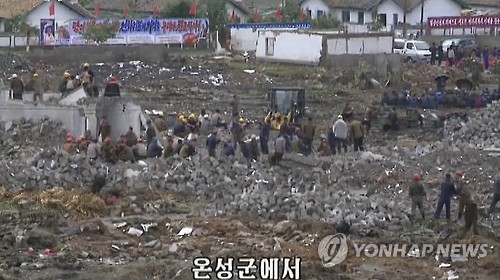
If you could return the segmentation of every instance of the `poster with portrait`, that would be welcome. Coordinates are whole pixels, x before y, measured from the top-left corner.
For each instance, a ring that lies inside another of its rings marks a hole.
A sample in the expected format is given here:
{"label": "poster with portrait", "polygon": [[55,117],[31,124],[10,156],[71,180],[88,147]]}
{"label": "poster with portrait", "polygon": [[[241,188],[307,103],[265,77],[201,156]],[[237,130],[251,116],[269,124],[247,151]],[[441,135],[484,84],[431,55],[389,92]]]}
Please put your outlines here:
{"label": "poster with portrait", "polygon": [[44,46],[54,46],[56,42],[55,33],[55,20],[53,19],[41,19],[40,22],[40,44]]}

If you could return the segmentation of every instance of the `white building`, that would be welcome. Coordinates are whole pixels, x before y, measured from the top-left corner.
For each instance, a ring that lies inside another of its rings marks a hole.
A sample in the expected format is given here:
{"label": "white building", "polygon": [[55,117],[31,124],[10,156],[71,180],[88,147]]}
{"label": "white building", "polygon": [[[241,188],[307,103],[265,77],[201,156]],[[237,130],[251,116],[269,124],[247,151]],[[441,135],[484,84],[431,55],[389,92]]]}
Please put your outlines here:
{"label": "white building", "polygon": [[50,16],[49,9],[51,3],[50,1],[42,0],[0,0],[0,32],[11,30],[5,30],[5,24],[8,19],[14,16],[25,15],[27,23],[34,27],[40,27],[40,19],[55,19],[56,23],[56,28],[59,24],[63,25],[65,21],[72,19],[87,18],[91,18],[92,14],[78,4],[76,0],[52,0],[54,4],[54,15]]}
{"label": "white building", "polygon": [[[406,19],[406,23],[410,25],[419,25],[421,20],[421,7],[422,0],[381,0],[375,8],[380,19],[388,29],[403,23],[404,13],[405,7],[407,12]],[[460,16],[463,9],[467,8],[468,6],[463,0],[424,0],[424,17],[423,21],[426,22],[428,17],[437,17]]]}
{"label": "white building", "polygon": [[[405,5],[407,10],[406,23],[410,25],[415,25],[420,24],[421,14],[421,4],[422,0],[322,0],[302,0],[301,7],[307,11],[313,19],[326,14],[336,17],[344,24],[352,24],[365,25],[373,22],[373,15],[377,15],[378,19],[388,30],[399,24],[402,24],[404,15]],[[462,0],[424,0],[424,23],[428,17],[455,16],[460,16],[462,10],[469,6]],[[474,0],[477,1],[489,1],[487,0]],[[496,1],[500,2],[500,0],[491,0]]]}
{"label": "white building", "polygon": [[475,11],[480,14],[486,14],[490,15],[493,14],[500,15],[500,0],[470,0],[468,1],[471,10]]}
{"label": "white building", "polygon": [[251,15],[250,11],[243,2],[242,0],[227,0],[225,6],[230,19],[231,15],[232,16],[234,10],[235,17],[240,20],[238,21],[241,23],[246,23]]}

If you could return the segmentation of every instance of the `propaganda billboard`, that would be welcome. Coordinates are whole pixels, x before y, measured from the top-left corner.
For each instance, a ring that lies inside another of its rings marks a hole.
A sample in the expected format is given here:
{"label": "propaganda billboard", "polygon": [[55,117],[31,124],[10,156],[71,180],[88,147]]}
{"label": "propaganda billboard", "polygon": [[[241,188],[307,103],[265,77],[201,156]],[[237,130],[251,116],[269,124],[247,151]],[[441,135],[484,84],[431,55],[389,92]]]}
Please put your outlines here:
{"label": "propaganda billboard", "polygon": [[102,44],[170,44],[196,45],[200,40],[208,38],[209,27],[209,23],[208,19],[200,18],[190,18],[186,19],[132,19],[110,20],[98,20],[76,19],[67,21],[63,26],[59,26],[55,34],[55,45],[90,45],[96,43],[85,39],[83,35],[88,24],[97,24],[110,23],[116,25],[116,35]]}
{"label": "propaganda billboard", "polygon": [[447,28],[469,28],[473,27],[486,28],[496,27],[500,26],[500,16],[496,15],[489,16],[466,16],[444,17],[428,17],[428,26],[430,29]]}
{"label": "propaganda billboard", "polygon": [[40,29],[39,27],[40,33],[40,44],[44,46],[52,46],[54,45],[56,41],[55,30],[55,19],[41,19],[40,22]]}

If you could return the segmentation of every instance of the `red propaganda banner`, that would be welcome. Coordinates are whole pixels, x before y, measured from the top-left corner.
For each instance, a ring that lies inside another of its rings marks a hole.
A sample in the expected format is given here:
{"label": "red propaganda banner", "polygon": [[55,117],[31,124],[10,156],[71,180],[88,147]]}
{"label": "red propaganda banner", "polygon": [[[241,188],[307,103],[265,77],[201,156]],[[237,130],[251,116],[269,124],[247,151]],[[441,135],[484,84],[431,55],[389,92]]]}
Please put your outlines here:
{"label": "red propaganda banner", "polygon": [[445,17],[428,17],[428,26],[430,29],[445,28],[463,28],[480,27],[487,28],[500,26],[500,16],[491,15],[493,16],[467,16]]}

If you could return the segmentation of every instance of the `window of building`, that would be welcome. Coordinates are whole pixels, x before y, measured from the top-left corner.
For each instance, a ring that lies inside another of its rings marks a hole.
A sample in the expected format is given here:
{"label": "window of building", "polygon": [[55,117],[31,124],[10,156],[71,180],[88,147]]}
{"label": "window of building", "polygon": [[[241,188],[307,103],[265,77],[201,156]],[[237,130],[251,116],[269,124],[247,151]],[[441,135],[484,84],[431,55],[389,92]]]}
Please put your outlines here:
{"label": "window of building", "polygon": [[361,12],[358,12],[358,24],[365,24],[365,19],[364,17],[365,15],[363,11],[359,11]]}
{"label": "window of building", "polygon": [[325,11],[321,10],[317,10],[317,18],[319,18],[325,16],[326,12],[325,14]]}
{"label": "window of building", "polygon": [[274,52],[275,38],[266,38],[266,55],[269,56],[273,56],[274,54]]}
{"label": "window of building", "polygon": [[308,10],[307,8],[306,13],[309,17],[312,17],[312,11],[309,9]]}
{"label": "window of building", "polygon": [[350,11],[342,11],[342,22],[350,22]]}
{"label": "window of building", "polygon": [[393,13],[393,24],[394,26],[398,26],[398,20],[399,22],[398,16],[399,15],[395,13],[394,15]]}

